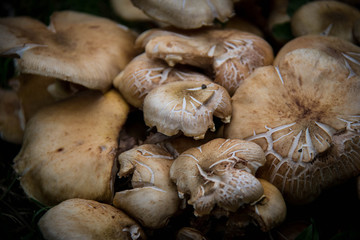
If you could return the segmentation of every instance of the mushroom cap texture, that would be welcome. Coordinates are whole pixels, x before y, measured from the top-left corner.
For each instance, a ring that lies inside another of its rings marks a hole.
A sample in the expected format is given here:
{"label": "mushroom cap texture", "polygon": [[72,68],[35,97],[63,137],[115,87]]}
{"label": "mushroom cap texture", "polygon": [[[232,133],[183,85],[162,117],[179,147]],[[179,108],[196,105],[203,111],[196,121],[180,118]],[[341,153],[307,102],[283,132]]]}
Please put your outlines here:
{"label": "mushroom cap texture", "polygon": [[180,200],[177,194],[176,186],[171,180],[169,174],[170,167],[173,162],[173,156],[169,153],[159,146],[154,144],[144,144],[120,154],[118,158],[120,166],[119,177],[125,177],[132,174],[131,182],[134,189],[124,190],[116,193],[113,202],[114,206],[123,210],[140,222],[143,226],[151,228],[160,228],[166,225],[170,217],[177,212]]}
{"label": "mushroom cap texture", "polygon": [[150,21],[151,19],[140,9],[134,6],[131,0],[111,0],[110,2],[116,14],[120,16],[123,19],[127,21]]}
{"label": "mushroom cap texture", "polygon": [[0,138],[4,140],[12,143],[21,144],[23,139],[25,122],[23,117],[24,115],[21,107],[21,103],[15,91],[10,89],[0,89]]}
{"label": "mushroom cap texture", "polygon": [[194,29],[203,26],[213,25],[213,21],[216,19],[224,23],[230,17],[234,15],[233,0],[203,0],[189,1],[177,0],[173,1],[165,0],[131,0],[134,5],[144,11],[151,18],[161,22],[169,24],[178,28],[187,29]]}
{"label": "mushroom cap texture", "polygon": [[265,179],[277,186],[287,201],[294,203],[301,204],[313,201],[321,192],[323,188],[328,188],[360,173],[359,147],[360,143],[359,127],[360,111],[360,79],[358,75],[351,74],[345,63],[318,49],[299,48],[289,52],[280,59],[276,66],[270,66],[259,68],[243,82],[232,98],[233,108],[233,114],[231,123],[225,127],[224,136],[228,138],[239,138],[253,141],[261,145],[266,155],[266,164],[257,172],[257,176]]}
{"label": "mushroom cap texture", "polygon": [[249,206],[250,210],[251,208],[250,214],[255,220],[260,227],[262,231],[267,232],[279,225],[284,221],[286,217],[287,209],[285,201],[280,191],[271,183],[264,179],[258,179],[262,185],[264,190],[264,197],[260,201],[253,205]]}
{"label": "mushroom cap texture", "polygon": [[144,100],[143,108],[145,124],[150,127],[156,126],[157,131],[169,136],[175,135],[181,130],[185,135],[197,139],[203,139],[208,129],[215,130],[215,125],[213,121],[213,116],[219,117],[224,122],[229,122],[231,117],[232,110],[229,93],[224,88],[217,84],[206,81],[179,81],[172,82],[159,86],[148,93]]}
{"label": "mushroom cap texture", "polygon": [[216,205],[228,211],[234,212],[240,207],[245,204],[253,203],[261,198],[263,194],[263,188],[261,184],[254,175],[258,168],[265,163],[265,156],[263,151],[260,146],[252,142],[239,139],[227,139],[217,138],[199,147],[186,150],[176,158],[170,169],[170,175],[172,180],[176,183],[179,195],[190,194],[189,204],[193,205],[195,215],[201,216],[209,214]]}
{"label": "mushroom cap texture", "polygon": [[111,202],[113,195],[113,183],[116,172],[115,156],[118,146],[118,135],[122,126],[126,120],[129,109],[127,104],[116,91],[112,90],[103,95],[94,91],[87,91],[66,100],[41,109],[28,121],[25,131],[22,148],[14,160],[14,169],[20,176],[20,183],[27,195],[46,205],[53,205],[70,198],[80,198],[96,200],[104,202]]}
{"label": "mushroom cap texture", "polygon": [[155,29],[149,30],[139,35],[135,45],[145,47],[146,55],[152,59],[158,58],[165,60],[171,67],[178,63],[191,65],[205,69],[210,70],[215,73],[214,82],[221,85],[229,91],[231,96],[242,81],[252,72],[258,67],[271,64],[273,60],[273,51],[271,46],[262,38],[254,34],[233,29],[210,29],[212,28],[195,31],[176,31],[178,32]]}
{"label": "mushroom cap texture", "polygon": [[114,80],[113,85],[117,88],[128,103],[138,108],[142,108],[143,102],[145,97],[152,89],[169,82],[190,80],[195,81],[211,81],[209,78],[202,74],[189,70],[186,68],[168,66],[164,61],[157,59],[151,59],[147,57],[145,53],[143,53],[134,58]]}
{"label": "mushroom cap texture", "polygon": [[113,79],[135,55],[134,42],[136,37],[131,31],[108,19],[87,14],[70,11],[56,12],[51,15],[49,27],[34,19],[27,17],[0,18],[0,55],[18,55],[17,63],[21,72],[49,76],[76,83],[91,89],[98,89],[104,91],[110,88]]}
{"label": "mushroom cap texture", "polygon": [[360,11],[356,8],[344,3],[336,1],[315,1],[302,5],[294,14],[291,19],[291,28],[293,33],[296,37],[311,34],[324,34],[338,37],[351,42],[355,42],[352,31],[354,23],[357,19],[360,19]]}
{"label": "mushroom cap texture", "polygon": [[75,198],[75,199],[66,200],[48,210],[40,219],[38,223],[39,228],[44,238],[48,240],[73,239],[84,239],[95,240],[102,239],[106,240],[119,239],[146,239],[144,232],[136,222],[120,210],[110,205],[91,200],[88,200]]}

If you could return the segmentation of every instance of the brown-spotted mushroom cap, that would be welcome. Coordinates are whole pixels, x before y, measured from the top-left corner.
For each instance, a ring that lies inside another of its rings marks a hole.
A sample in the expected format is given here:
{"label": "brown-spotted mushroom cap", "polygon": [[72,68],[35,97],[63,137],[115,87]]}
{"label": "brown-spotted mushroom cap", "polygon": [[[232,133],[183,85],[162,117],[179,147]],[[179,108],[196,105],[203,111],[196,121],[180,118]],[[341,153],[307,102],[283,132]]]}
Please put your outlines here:
{"label": "brown-spotted mushroom cap", "polygon": [[17,144],[21,144],[22,143],[25,125],[25,122],[23,110],[21,107],[20,101],[15,91],[11,89],[0,89],[0,138],[6,141]]}
{"label": "brown-spotted mushroom cap", "polygon": [[213,25],[213,21],[216,19],[224,23],[230,17],[234,15],[233,2],[236,0],[199,0],[195,1],[173,0],[131,0],[134,5],[144,11],[149,16],[157,21],[169,24],[178,28],[187,29],[194,29],[203,26]]}
{"label": "brown-spotted mushroom cap", "polygon": [[227,211],[235,212],[240,207],[245,204],[253,203],[261,198],[263,194],[263,188],[261,184],[254,175],[258,168],[264,164],[265,160],[265,156],[263,151],[260,146],[252,142],[238,139],[226,139],[218,138],[196,148],[191,148],[179,155],[175,160],[170,169],[170,175],[172,179],[176,184],[180,196],[189,195],[188,203],[194,207],[194,214],[200,216],[210,214],[211,210],[217,205]]}
{"label": "brown-spotted mushroom cap", "polygon": [[160,228],[166,225],[170,217],[174,215],[177,211],[180,200],[177,194],[176,186],[171,180],[169,174],[170,167],[173,162],[173,156],[158,145],[150,144],[145,144],[127,151],[120,154],[118,158],[120,165],[120,170],[118,174],[120,178],[128,176],[132,174],[131,182],[133,189],[125,190],[116,193],[114,198],[113,205],[127,212],[131,216],[139,221],[143,226],[151,228]]}
{"label": "brown-spotted mushroom cap", "polygon": [[150,127],[156,127],[157,131],[169,136],[176,135],[180,131],[186,136],[193,137],[196,139],[203,139],[208,129],[215,131],[215,125],[213,120],[213,116],[220,118],[225,124],[230,121],[232,111],[230,97],[226,90],[219,85],[205,81],[178,81],[172,82],[159,86],[148,93],[144,100],[143,108],[145,124]]}
{"label": "brown-spotted mushroom cap", "polygon": [[76,83],[92,89],[98,89],[104,91],[110,88],[114,78],[135,55],[134,45],[135,35],[127,29],[108,19],[103,18],[83,13],[71,11],[54,12],[51,17],[49,27],[34,19],[27,17],[12,17],[0,19],[0,55],[18,55],[17,63],[21,72],[49,76]]}
{"label": "brown-spotted mushroom cap", "polygon": [[287,53],[292,51],[296,49],[304,48],[309,49],[317,49],[332,57],[337,60],[340,65],[344,65],[348,70],[348,78],[349,78],[355,75],[360,75],[360,47],[350,42],[337,37],[331,36],[308,35],[295,38],[282,47],[274,60],[274,66],[277,66],[281,60]]}
{"label": "brown-spotted mushroom cap", "polygon": [[310,202],[318,196],[322,190],[356,175],[360,173],[359,145],[360,141],[359,129],[360,109],[360,78],[356,75],[349,77],[349,69],[337,59],[323,51],[315,49],[297,49],[284,55],[276,66],[269,66],[260,68],[247,78],[232,98],[233,108],[233,117],[231,122],[225,129],[224,136],[230,138],[240,138],[253,141],[261,145],[265,152],[267,161],[263,168],[258,169],[257,176],[266,179],[277,187],[282,192],[285,199],[291,202],[300,204]]}
{"label": "brown-spotted mushroom cap", "polygon": [[354,23],[356,20],[360,19],[360,11],[356,8],[344,3],[336,1],[315,1],[302,5],[294,14],[291,19],[291,27],[294,37],[311,34],[319,34],[335,36],[351,42],[355,42],[352,31]]}
{"label": "brown-spotted mushroom cap", "polygon": [[20,183],[27,195],[46,205],[53,205],[70,198],[78,198],[91,199],[111,203],[113,195],[113,182],[117,170],[115,162],[115,157],[118,146],[118,137],[120,130],[126,119],[129,108],[127,104],[116,91],[112,90],[103,95],[99,92],[91,91],[83,92],[74,97],[68,99],[40,109],[28,122],[26,126],[22,148],[14,160],[14,168],[20,177]]}
{"label": "brown-spotted mushroom cap", "polygon": [[102,239],[106,240],[125,239],[129,239],[134,240],[139,239],[147,239],[139,224],[122,211],[110,205],[91,200],[88,200],[75,198],[73,199],[66,200],[48,210],[40,219],[38,223],[39,228],[44,238],[48,240],[75,239],[84,239],[95,240]]}
{"label": "brown-spotted mushroom cap", "polygon": [[164,61],[157,59],[151,59],[147,57],[145,53],[143,53],[134,58],[114,80],[113,85],[117,88],[128,103],[138,108],[142,108],[143,102],[145,97],[150,91],[158,86],[169,82],[190,80],[195,81],[211,81],[208,77],[202,74],[179,67],[170,67]]}
{"label": "brown-spotted mushroom cap", "polygon": [[227,89],[231,96],[237,88],[242,80],[243,80],[257,67],[271,64],[273,60],[273,52],[271,46],[262,38],[254,34],[233,29],[226,29],[222,30],[216,29],[205,29],[197,31],[185,32],[174,32],[157,29],[153,29],[145,32],[138,37],[136,41],[136,45],[145,47],[146,55],[151,58],[159,58],[165,60],[171,67],[178,63],[191,65],[212,71],[215,74],[214,81]]}
{"label": "brown-spotted mushroom cap", "polygon": [[284,221],[286,217],[287,209],[285,201],[281,193],[274,185],[267,181],[263,179],[258,179],[262,185],[264,190],[264,197],[259,201],[255,203],[257,204],[250,205],[246,208],[251,211],[249,211],[250,216],[254,219],[259,226],[262,231],[267,232],[274,228],[278,226]]}

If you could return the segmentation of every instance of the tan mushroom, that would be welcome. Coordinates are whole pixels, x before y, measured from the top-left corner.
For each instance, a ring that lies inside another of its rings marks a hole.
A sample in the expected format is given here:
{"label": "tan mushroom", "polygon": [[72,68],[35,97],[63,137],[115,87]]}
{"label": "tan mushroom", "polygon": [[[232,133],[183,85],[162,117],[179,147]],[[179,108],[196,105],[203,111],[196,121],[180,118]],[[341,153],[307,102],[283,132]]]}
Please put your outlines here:
{"label": "tan mushroom", "polygon": [[129,108],[126,103],[116,91],[112,90],[103,95],[99,92],[89,91],[80,93],[76,96],[41,109],[27,122],[22,148],[14,160],[14,168],[20,177],[20,183],[27,195],[46,205],[53,205],[70,198],[78,198],[91,199],[111,203],[113,195],[113,183],[116,172],[115,156],[118,146],[118,138],[120,130],[126,119]]}
{"label": "tan mushroom", "polygon": [[344,3],[336,1],[315,1],[302,5],[294,14],[291,19],[291,27],[293,33],[296,37],[311,34],[319,34],[335,36],[354,43],[355,41],[352,31],[355,21],[360,19],[360,11],[356,8]]}
{"label": "tan mushroom", "polygon": [[177,232],[176,236],[176,240],[206,240],[205,236],[198,230],[194,228],[188,227],[183,227]]}
{"label": "tan mushroom", "polygon": [[144,11],[149,16],[157,21],[169,24],[178,28],[187,29],[192,29],[199,28],[202,26],[206,26],[213,25],[213,21],[217,19],[222,22],[227,21],[230,17],[234,15],[233,2],[237,0],[207,0],[187,1],[177,0],[173,1],[165,0],[157,1],[159,0],[131,0],[134,5]]}
{"label": "tan mushroom", "polygon": [[233,108],[233,115],[231,123],[225,129],[224,136],[228,138],[240,138],[255,142],[262,146],[266,155],[266,164],[257,172],[257,176],[267,180],[276,186],[283,194],[284,198],[290,202],[300,204],[311,202],[318,197],[322,190],[358,175],[360,171],[359,151],[360,137],[359,133],[360,107],[360,77],[356,74],[350,74],[349,70],[345,63],[321,50],[314,48],[300,48],[289,52],[281,57],[275,66],[271,66],[259,68],[250,76],[244,82],[232,98]]}
{"label": "tan mushroom", "polygon": [[145,96],[153,89],[159,86],[169,82],[190,80],[195,81],[211,81],[208,77],[195,71],[191,71],[184,67],[169,67],[164,61],[157,59],[152,60],[147,57],[145,53],[143,53],[133,59],[125,68],[114,80],[113,84],[120,92],[127,102],[136,107],[141,109],[142,107]]}
{"label": "tan mushroom", "polygon": [[264,191],[264,197],[254,205],[250,205],[247,207],[249,215],[253,218],[262,231],[267,232],[283,223],[286,217],[287,210],[285,201],[281,193],[274,185],[263,179],[259,179],[263,187]]}
{"label": "tan mushroom", "polygon": [[180,196],[189,195],[188,203],[194,207],[194,214],[200,216],[209,214],[216,205],[227,211],[234,212],[238,210],[242,205],[255,202],[261,198],[264,192],[263,188],[260,182],[256,179],[254,175],[258,168],[264,164],[265,160],[265,155],[261,148],[256,144],[251,142],[238,139],[224,139],[218,138],[196,148],[189,149],[181,154],[175,160],[170,169],[170,176],[176,184]]}
{"label": "tan mushroom", "polygon": [[110,2],[116,14],[120,16],[123,19],[129,21],[151,21],[151,18],[150,18],[140,9],[134,6],[131,0],[111,0]]}
{"label": "tan mushroom", "polygon": [[147,239],[139,224],[132,219],[120,210],[110,205],[91,200],[79,199],[70,199],[60,203],[49,210],[41,217],[38,223],[39,228],[44,238],[48,240],[73,239],[86,239],[93,240],[102,239],[106,240],[119,239]]}
{"label": "tan mushroom", "polygon": [[28,17],[12,17],[0,19],[0,54],[7,56],[18,56],[17,62],[20,72],[41,75],[58,78],[67,81],[82,85],[88,88],[105,91],[110,88],[113,79],[135,55],[134,44],[135,36],[131,31],[108,19],[82,13],[71,11],[53,12],[50,21],[50,26],[48,27],[36,20]]}
{"label": "tan mushroom", "polygon": [[194,137],[194,139],[203,139],[208,128],[215,132],[215,125],[213,120],[213,116],[220,118],[225,124],[230,121],[232,111],[231,106],[230,97],[226,90],[219,85],[205,81],[179,81],[177,82],[171,82],[156,88],[149,92],[145,98],[143,108],[145,124],[150,127],[156,126],[157,131],[169,136],[175,135],[181,131],[185,136]]}
{"label": "tan mushroom", "polygon": [[6,141],[17,144],[21,144],[23,137],[25,125],[24,115],[23,111],[21,107],[20,101],[15,91],[11,89],[0,89],[0,138]]}
{"label": "tan mushroom", "polygon": [[160,228],[165,226],[169,220],[177,211],[180,200],[177,194],[176,187],[170,178],[169,173],[170,166],[173,162],[173,157],[169,153],[159,146],[152,144],[145,144],[127,151],[120,154],[118,158],[120,165],[120,170],[118,174],[120,178],[126,177],[132,174],[131,182],[133,189],[125,190],[116,193],[113,202],[114,206],[118,207],[140,222],[143,226],[151,228]]}
{"label": "tan mushroom", "polygon": [[174,32],[157,29],[153,29],[145,32],[138,37],[136,41],[136,45],[145,47],[146,55],[152,59],[157,58],[165,60],[169,66],[173,66],[178,63],[191,65],[205,69],[215,74],[214,81],[227,89],[231,96],[242,81],[257,67],[271,64],[273,60],[273,52],[271,46],[263,39],[254,34],[232,29],[217,30],[215,29],[206,29],[189,32]]}

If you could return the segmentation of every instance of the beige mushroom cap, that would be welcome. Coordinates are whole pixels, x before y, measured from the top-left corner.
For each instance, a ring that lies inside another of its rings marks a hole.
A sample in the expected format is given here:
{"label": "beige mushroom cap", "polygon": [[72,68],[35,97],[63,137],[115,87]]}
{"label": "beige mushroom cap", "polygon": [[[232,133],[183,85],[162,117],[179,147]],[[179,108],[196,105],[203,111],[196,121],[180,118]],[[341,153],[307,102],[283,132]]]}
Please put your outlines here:
{"label": "beige mushroom cap", "polygon": [[315,1],[302,5],[294,14],[291,19],[291,25],[292,31],[295,36],[299,36],[311,34],[321,34],[335,36],[351,42],[355,42],[352,31],[354,23],[356,20],[360,19],[360,11],[350,5],[336,1]]}
{"label": "beige mushroom cap", "polygon": [[17,144],[21,144],[23,137],[25,125],[24,115],[23,111],[21,107],[20,101],[15,91],[10,89],[0,89],[0,138],[6,141]]}
{"label": "beige mushroom cap", "polygon": [[238,139],[226,139],[218,138],[196,148],[192,148],[184,152],[177,157],[170,169],[170,174],[171,178],[176,184],[180,196],[186,194],[190,195],[189,204],[193,205],[195,215],[202,216],[210,213],[216,205],[228,211],[235,212],[238,208],[244,204],[252,203],[260,199],[263,194],[263,189],[260,183],[254,175],[258,168],[264,164],[265,160],[265,155],[261,148],[256,144],[251,142]]}
{"label": "beige mushroom cap", "polygon": [[176,82],[171,82],[156,88],[149,92],[145,98],[143,108],[145,124],[150,127],[156,126],[157,131],[169,136],[175,135],[181,130],[185,135],[197,139],[203,139],[208,129],[215,130],[215,125],[213,121],[213,116],[219,117],[223,122],[228,123],[230,120],[232,111],[230,97],[226,90],[219,85],[205,81],[180,81]]}
{"label": "beige mushroom cap", "polygon": [[132,174],[132,182],[133,189],[120,191],[115,194],[113,205],[123,210],[136,219],[145,227],[154,228],[160,228],[166,225],[170,217],[177,212],[180,200],[178,197],[175,184],[171,180],[169,174],[170,167],[173,162],[173,158],[169,153],[159,146],[152,144],[145,144],[127,151],[120,154],[118,158],[120,165],[119,177],[125,177]]}
{"label": "beige mushroom cap", "polygon": [[44,238],[48,240],[73,239],[83,239],[96,240],[101,239],[105,240],[118,239],[147,239],[140,225],[120,210],[110,205],[91,200],[79,199],[69,199],[58,204],[47,211],[40,219],[38,223],[39,228]]}
{"label": "beige mushroom cap", "polygon": [[345,64],[340,64],[337,59],[318,49],[296,49],[283,56],[276,67],[271,66],[259,68],[250,76],[246,80],[232,97],[233,109],[233,117],[231,122],[225,129],[224,136],[228,138],[239,138],[253,141],[261,145],[265,152],[267,160],[265,165],[257,171],[258,176],[267,180],[279,188],[283,194],[285,199],[294,203],[306,203],[315,199],[322,190],[347,179],[360,173],[359,148],[360,137],[359,132],[360,108],[360,78],[356,75],[349,76],[349,71]]}
{"label": "beige mushroom cap", "polygon": [[49,27],[34,19],[26,17],[0,18],[0,55],[18,55],[17,63],[21,72],[26,73],[49,76],[76,83],[92,89],[98,89],[104,91],[110,88],[114,77],[115,77],[135,55],[134,44],[135,36],[131,31],[108,19],[72,11],[53,12]]}
{"label": "beige mushroom cap", "polygon": [[281,193],[274,185],[267,181],[263,179],[258,179],[261,183],[263,187],[264,191],[264,198],[255,204],[247,207],[250,209],[250,215],[257,223],[262,231],[267,232],[279,225],[284,221],[286,217],[287,209],[285,201]]}
{"label": "beige mushroom cap", "polygon": [[231,96],[242,81],[257,67],[271,64],[273,60],[273,52],[271,46],[262,38],[254,34],[233,29],[226,29],[222,30],[216,29],[205,29],[189,32],[174,32],[156,29],[152,29],[145,32],[138,37],[136,41],[136,45],[145,47],[146,55],[151,58],[159,58],[165,60],[171,67],[178,63],[191,65],[212,71],[215,74],[214,81],[222,86],[229,91]]}
{"label": "beige mushroom cap", "polygon": [[123,19],[129,21],[150,21],[151,19],[140,9],[134,6],[131,0],[111,0],[110,2],[116,14],[120,16]]}
{"label": "beige mushroom cap", "polygon": [[70,198],[78,198],[91,199],[111,203],[113,195],[113,183],[116,172],[115,156],[118,145],[118,137],[120,130],[126,119],[129,107],[117,92],[113,90],[103,95],[98,92],[87,91],[76,96],[41,109],[30,119],[26,126],[23,145],[19,153],[14,160],[14,169],[20,176],[20,182],[27,195],[46,205],[53,205]]}
{"label": "beige mushroom cap", "polygon": [[209,78],[202,74],[179,67],[169,67],[164,61],[157,59],[151,59],[147,57],[145,53],[143,53],[134,58],[114,80],[113,84],[120,92],[127,102],[136,107],[141,109],[142,107],[145,96],[153,89],[159,86],[169,82],[190,80],[195,81],[211,81]]}
{"label": "beige mushroom cap", "polygon": [[230,17],[234,15],[233,0],[207,0],[187,1],[177,0],[173,1],[165,0],[157,1],[159,0],[131,0],[134,5],[144,11],[147,15],[156,20],[165,23],[167,23],[173,26],[184,29],[194,29],[203,26],[213,25],[213,21],[216,19],[224,23]]}

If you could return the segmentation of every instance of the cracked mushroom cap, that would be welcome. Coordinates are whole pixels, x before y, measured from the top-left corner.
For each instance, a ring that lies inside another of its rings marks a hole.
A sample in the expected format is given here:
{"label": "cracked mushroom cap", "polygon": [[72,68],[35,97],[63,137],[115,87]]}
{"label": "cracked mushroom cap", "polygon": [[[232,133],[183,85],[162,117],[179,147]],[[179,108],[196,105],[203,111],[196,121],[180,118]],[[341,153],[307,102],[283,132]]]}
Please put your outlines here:
{"label": "cracked mushroom cap", "polygon": [[314,1],[306,4],[299,8],[294,14],[291,19],[291,26],[292,32],[296,37],[311,34],[319,34],[335,36],[351,42],[355,42],[353,34],[353,27],[356,20],[360,19],[360,11],[354,7],[344,3],[336,1]]}
{"label": "cracked mushroom cap", "polygon": [[303,48],[308,49],[317,49],[332,57],[337,60],[340,65],[344,65],[348,70],[348,79],[355,75],[360,75],[360,47],[352,43],[337,37],[331,36],[324,36],[312,35],[310,36],[303,36],[296,38],[285,45],[281,48],[276,57],[273,65],[277,66],[283,57],[288,53],[294,50]]}
{"label": "cracked mushroom cap", "polygon": [[159,146],[152,144],[145,144],[127,151],[120,154],[118,158],[120,165],[120,170],[118,174],[120,178],[132,175],[131,181],[133,189],[120,191],[116,193],[113,202],[114,206],[120,208],[139,221],[143,226],[151,228],[160,228],[166,225],[170,217],[174,215],[177,211],[180,200],[177,194],[176,186],[171,180],[169,174],[170,167],[173,162],[173,156],[169,153]]}
{"label": "cracked mushroom cap", "polygon": [[258,179],[262,185],[264,190],[264,197],[260,201],[255,204],[247,207],[250,211],[250,216],[256,221],[260,228],[263,232],[267,232],[279,225],[285,220],[287,211],[286,204],[284,199],[281,193],[274,185],[267,181],[263,179]]}
{"label": "cracked mushroom cap", "polygon": [[113,90],[103,94],[93,91],[87,91],[68,99],[40,109],[28,122],[26,126],[22,148],[14,160],[14,168],[20,177],[20,183],[27,195],[46,205],[53,205],[70,198],[79,198],[90,199],[105,202],[111,202],[113,195],[113,183],[116,172],[115,156],[118,146],[118,137],[120,130],[126,119],[129,108],[127,104],[118,93]]}
{"label": "cracked mushroom cap", "polygon": [[169,82],[190,80],[195,81],[207,81],[212,82],[209,78],[202,74],[179,67],[170,67],[164,61],[157,59],[151,59],[147,57],[145,53],[143,53],[134,58],[114,80],[113,85],[117,88],[128,103],[138,108],[142,108],[143,102],[145,97],[152,89]]}
{"label": "cracked mushroom cap", "polygon": [[233,29],[203,29],[198,31],[182,32],[174,32],[157,29],[153,29],[145,32],[138,37],[136,41],[136,45],[144,47],[147,55],[150,59],[159,58],[165,60],[169,66],[173,66],[178,63],[191,65],[211,71],[215,74],[214,81],[221,85],[229,91],[231,96],[242,81],[252,72],[258,67],[271,64],[273,60],[273,54],[272,47],[262,38],[254,34]]}
{"label": "cracked mushroom cap", "polygon": [[360,174],[360,161],[359,157],[360,141],[359,127],[360,115],[360,79],[358,75],[349,75],[349,70],[344,63],[340,64],[339,60],[318,49],[297,49],[288,53],[281,58],[277,66],[270,66],[259,68],[246,80],[232,97],[233,109],[233,115],[231,123],[225,129],[224,136],[228,138],[239,138],[256,142],[264,149],[267,161],[265,165],[257,171],[257,176],[265,179],[272,183],[282,192],[285,199],[290,202],[300,204],[311,202],[325,189]]}
{"label": "cracked mushroom cap", "polygon": [[181,130],[185,136],[194,137],[194,139],[203,139],[208,129],[215,131],[215,125],[213,121],[213,116],[220,118],[225,123],[231,122],[230,121],[232,111],[230,97],[226,90],[219,85],[205,81],[180,81],[169,83],[159,86],[148,93],[144,100],[143,111],[145,124],[150,127],[156,126],[157,131],[169,136],[176,135]]}
{"label": "cracked mushroom cap", "polygon": [[39,228],[44,238],[48,240],[73,239],[86,239],[93,240],[102,239],[106,240],[117,239],[147,239],[140,225],[120,210],[110,205],[91,200],[88,200],[75,198],[73,199],[66,200],[48,210],[40,219],[38,223]]}
{"label": "cracked mushroom cap", "polygon": [[190,149],[182,153],[175,160],[170,169],[170,174],[171,178],[176,184],[180,196],[189,195],[188,203],[194,206],[194,214],[200,216],[209,214],[216,205],[227,211],[235,212],[240,207],[245,204],[253,203],[261,198],[264,190],[261,184],[254,175],[258,168],[264,164],[265,160],[265,156],[263,150],[255,143],[238,139],[227,139],[217,138],[199,147]]}
{"label": "cracked mushroom cap", "polygon": [[25,125],[24,115],[23,111],[21,107],[20,101],[15,91],[11,89],[4,89],[0,88],[0,138],[6,141],[17,144],[21,144],[22,143]]}
{"label": "cracked mushroom cap", "polygon": [[134,5],[142,10],[151,18],[157,21],[169,24],[178,28],[187,29],[193,29],[205,26],[213,25],[215,19],[224,22],[234,15],[234,9],[233,2],[237,0],[205,0],[189,1],[177,0],[173,1],[165,0],[157,1],[159,0],[131,0]]}
{"label": "cracked mushroom cap", "polygon": [[5,56],[9,55],[18,57],[17,62],[20,72],[49,76],[76,83],[91,89],[96,89],[105,91],[111,87],[112,81],[115,77],[135,55],[134,45],[135,35],[127,29],[112,21],[107,19],[82,13],[71,11],[54,12],[50,19],[50,23],[49,27],[34,19],[27,17],[12,17],[0,19],[0,54]]}

